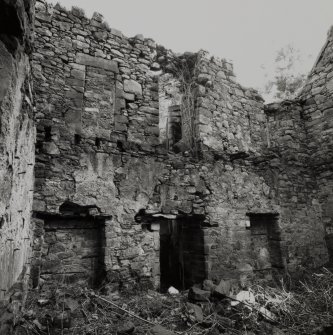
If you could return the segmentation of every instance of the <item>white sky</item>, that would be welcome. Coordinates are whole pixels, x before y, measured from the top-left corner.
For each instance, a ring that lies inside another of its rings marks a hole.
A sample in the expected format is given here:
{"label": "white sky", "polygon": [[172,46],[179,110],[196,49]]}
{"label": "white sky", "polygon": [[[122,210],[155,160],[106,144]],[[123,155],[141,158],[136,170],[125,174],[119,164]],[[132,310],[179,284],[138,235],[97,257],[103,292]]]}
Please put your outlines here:
{"label": "white sky", "polygon": [[[303,56],[301,68],[302,73],[308,73],[315,61],[326,39],[328,29],[333,23],[333,0],[59,0],[62,5],[69,8],[73,5],[83,8],[89,17],[95,11],[100,12],[111,27],[121,30],[125,35],[130,37],[139,34],[152,38],[158,43],[176,52],[206,50],[215,56],[233,61],[235,72],[239,82],[245,86],[262,89],[264,85],[273,75],[273,68],[276,51],[291,43]],[[58,0],[47,0],[55,4]],[[261,69],[263,64],[267,70]]]}

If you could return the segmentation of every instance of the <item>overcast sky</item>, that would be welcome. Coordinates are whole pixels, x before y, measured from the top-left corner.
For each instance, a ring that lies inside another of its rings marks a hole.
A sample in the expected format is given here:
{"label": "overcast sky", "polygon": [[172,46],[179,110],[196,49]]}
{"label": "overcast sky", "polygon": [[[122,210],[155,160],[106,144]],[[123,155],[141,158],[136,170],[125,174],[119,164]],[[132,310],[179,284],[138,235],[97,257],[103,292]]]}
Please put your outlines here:
{"label": "overcast sky", "polygon": [[[126,36],[130,37],[140,33],[147,37],[151,37],[158,43],[176,52],[193,51],[205,49],[215,56],[232,60],[237,79],[242,85],[261,89],[274,73],[272,71],[277,50],[289,44],[300,50],[302,57],[301,71],[306,73],[310,70],[326,39],[328,29],[333,23],[333,0],[60,0],[61,4],[68,8],[73,5],[83,8],[89,17],[95,11],[102,13],[110,26],[122,31]],[[47,0],[55,4],[58,0]]]}

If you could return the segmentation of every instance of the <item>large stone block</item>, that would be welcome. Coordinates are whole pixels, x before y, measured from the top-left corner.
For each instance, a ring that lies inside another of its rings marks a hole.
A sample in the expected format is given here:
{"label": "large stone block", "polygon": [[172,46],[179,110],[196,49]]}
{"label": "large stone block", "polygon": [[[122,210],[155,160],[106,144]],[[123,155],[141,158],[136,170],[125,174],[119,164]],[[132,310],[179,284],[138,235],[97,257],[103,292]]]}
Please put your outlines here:
{"label": "large stone block", "polygon": [[330,93],[332,93],[333,91],[333,79],[331,79],[327,84],[327,88]]}
{"label": "large stone block", "polygon": [[107,70],[117,73],[119,72],[118,65],[118,63],[114,61],[100,58],[81,53],[78,53],[76,58],[76,62],[79,64],[83,65],[90,66]]}
{"label": "large stone block", "polygon": [[150,329],[149,334],[152,335],[174,335],[176,334],[163,327],[159,325],[157,325]]}
{"label": "large stone block", "polygon": [[142,95],[142,88],[140,84],[134,80],[125,80],[124,83],[124,91],[130,93],[136,94],[137,95]]}

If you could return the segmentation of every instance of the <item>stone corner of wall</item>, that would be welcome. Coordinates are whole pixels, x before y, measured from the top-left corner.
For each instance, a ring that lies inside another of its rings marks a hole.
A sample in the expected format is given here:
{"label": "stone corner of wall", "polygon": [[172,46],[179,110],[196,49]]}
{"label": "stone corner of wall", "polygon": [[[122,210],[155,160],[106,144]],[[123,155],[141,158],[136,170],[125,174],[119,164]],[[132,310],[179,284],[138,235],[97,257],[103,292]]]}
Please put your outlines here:
{"label": "stone corner of wall", "polygon": [[329,40],[333,40],[333,25],[331,25],[328,31],[327,35]]}

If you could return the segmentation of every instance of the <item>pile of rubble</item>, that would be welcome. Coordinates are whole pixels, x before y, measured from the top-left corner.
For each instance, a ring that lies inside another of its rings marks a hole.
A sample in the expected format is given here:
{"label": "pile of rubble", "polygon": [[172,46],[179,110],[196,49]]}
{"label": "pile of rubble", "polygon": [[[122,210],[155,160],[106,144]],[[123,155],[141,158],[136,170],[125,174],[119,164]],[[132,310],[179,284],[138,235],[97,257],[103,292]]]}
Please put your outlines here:
{"label": "pile of rubble", "polygon": [[203,334],[211,335],[224,334],[230,335],[237,334],[271,334],[275,335],[290,334],[330,334],[329,325],[333,325],[333,273],[326,269],[309,274],[301,279],[290,282],[287,290],[285,282],[281,281],[279,286],[272,287],[258,284],[242,289],[236,280],[221,280],[218,286],[209,280],[181,292],[171,286],[165,295],[143,287],[140,283],[133,287],[115,291],[113,286],[106,285],[98,290],[87,289],[77,284],[62,283],[54,284],[47,283],[35,290],[30,291],[23,311],[14,314],[15,302],[10,305],[12,309],[0,316],[0,324],[7,326],[0,329],[1,334],[77,335],[82,334],[100,335],[109,334],[128,334],[169,335],[182,334],[186,335]]}
{"label": "pile of rubble", "polygon": [[[181,292],[171,287],[166,295],[150,290],[146,291],[118,292],[108,293],[105,287],[99,291],[95,291],[75,285],[65,284],[50,287],[47,283],[38,290],[30,291],[27,301],[25,311],[15,320],[16,326],[16,334],[140,334],[162,335],[183,334],[242,334],[244,330],[253,328],[249,322],[254,309],[254,297],[251,291],[240,291],[234,297],[233,293],[236,289],[236,283],[222,280],[216,287],[212,281],[205,280],[201,287],[193,287],[186,291]],[[258,311],[263,322],[260,326],[271,333],[273,318],[267,309],[266,312]]]}

